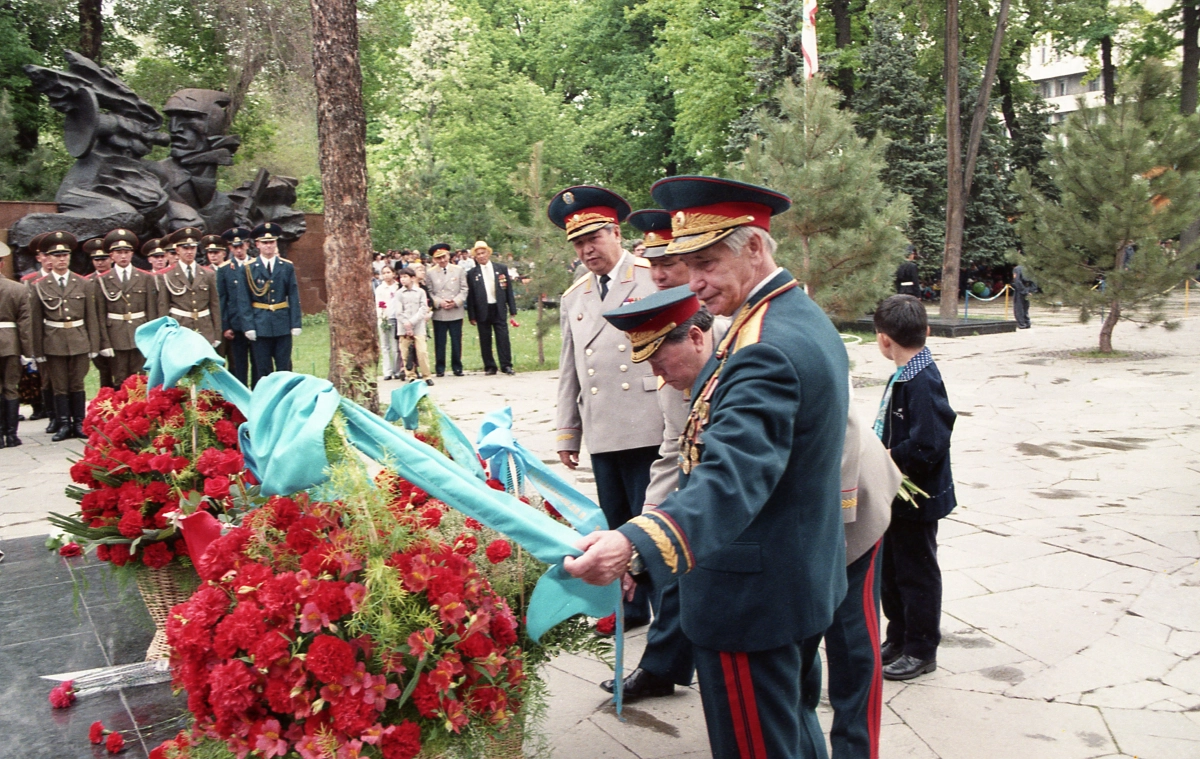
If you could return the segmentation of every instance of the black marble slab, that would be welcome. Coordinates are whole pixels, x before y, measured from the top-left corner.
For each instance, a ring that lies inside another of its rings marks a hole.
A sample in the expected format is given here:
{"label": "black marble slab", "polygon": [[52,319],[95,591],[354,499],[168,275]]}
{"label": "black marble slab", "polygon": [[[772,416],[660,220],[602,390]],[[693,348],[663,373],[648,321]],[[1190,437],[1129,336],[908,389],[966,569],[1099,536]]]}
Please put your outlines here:
{"label": "black marble slab", "polygon": [[142,661],[155,629],[133,584],[123,585],[110,576],[107,565],[85,558],[64,559],[44,548],[44,537],[0,541],[5,557],[0,563],[0,759],[98,759],[109,756],[102,746],[93,746],[88,740],[89,727],[96,719],[125,736],[126,749],[119,757],[142,759],[160,742],[173,736],[185,723],[186,696],[173,694],[169,682],[125,688],[81,697],[68,709],[52,709],[47,696],[56,683],[43,676]]}

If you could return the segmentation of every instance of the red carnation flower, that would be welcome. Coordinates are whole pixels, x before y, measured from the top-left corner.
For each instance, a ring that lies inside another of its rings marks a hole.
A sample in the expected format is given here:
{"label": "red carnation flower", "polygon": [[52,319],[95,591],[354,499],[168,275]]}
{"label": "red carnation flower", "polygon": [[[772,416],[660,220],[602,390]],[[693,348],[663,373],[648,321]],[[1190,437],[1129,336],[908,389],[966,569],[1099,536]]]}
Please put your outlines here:
{"label": "red carnation flower", "polygon": [[132,509],[124,513],[118,524],[118,528],[122,536],[132,539],[141,538],[144,525],[140,510]]}
{"label": "red carnation flower", "polygon": [[438,507],[432,506],[422,511],[422,523],[426,528],[431,529],[438,527],[443,516],[443,511]]}
{"label": "red carnation flower", "polygon": [[499,491],[503,491],[506,489],[504,483],[497,479],[493,478],[489,478],[485,483],[491,488]]}
{"label": "red carnation flower", "polygon": [[111,732],[108,736],[105,742],[105,746],[108,753],[113,754],[117,754],[124,750],[125,742],[122,736],[119,732]]}
{"label": "red carnation flower", "polygon": [[417,724],[410,721],[405,720],[399,724],[390,726],[384,731],[380,745],[384,759],[413,759],[421,751],[420,728]]}
{"label": "red carnation flower", "polygon": [[467,528],[476,531],[483,530],[483,524],[473,518],[467,517],[464,523]]}
{"label": "red carnation flower", "polygon": [[147,567],[154,568],[161,568],[167,566],[173,558],[173,554],[165,542],[153,542],[143,548],[142,553],[142,561]]}
{"label": "red carnation flower", "polygon": [[59,709],[69,707],[76,699],[73,680],[68,680],[57,685],[50,691],[49,700],[53,708]]}
{"label": "red carnation flower", "polygon": [[232,447],[236,445],[238,441],[238,434],[237,427],[229,420],[222,419],[216,422],[213,429],[218,441],[223,445],[227,447]]}
{"label": "red carnation flower", "polygon": [[615,625],[616,623],[615,614],[612,614],[598,620],[596,624],[596,631],[602,635],[613,635],[615,632]]}
{"label": "red carnation flower", "polygon": [[489,561],[493,564],[497,564],[508,558],[512,553],[511,545],[506,540],[498,539],[491,542],[486,549],[486,555]]}
{"label": "red carnation flower", "polygon": [[111,548],[106,544],[99,544],[96,549],[96,556],[98,560],[105,561],[110,561],[110,556]]}
{"label": "red carnation flower", "polygon": [[59,548],[59,555],[63,557],[76,557],[81,555],[83,551],[81,546],[74,542],[69,542]]}
{"label": "red carnation flower", "polygon": [[112,544],[109,548],[109,561],[116,566],[123,566],[129,562],[131,558],[130,546],[126,544]]}
{"label": "red carnation flower", "polygon": [[453,550],[458,554],[464,556],[469,556],[475,553],[478,547],[478,541],[475,536],[464,533],[458,536],[455,540]]}
{"label": "red carnation flower", "polygon": [[353,648],[345,641],[333,636],[321,634],[314,638],[309,648],[305,662],[308,670],[321,681],[328,684],[340,682],[343,676],[350,674],[354,669],[355,658]]}
{"label": "red carnation flower", "polygon": [[96,721],[91,724],[89,731],[89,739],[92,744],[100,744],[104,739],[105,729],[101,721]]}

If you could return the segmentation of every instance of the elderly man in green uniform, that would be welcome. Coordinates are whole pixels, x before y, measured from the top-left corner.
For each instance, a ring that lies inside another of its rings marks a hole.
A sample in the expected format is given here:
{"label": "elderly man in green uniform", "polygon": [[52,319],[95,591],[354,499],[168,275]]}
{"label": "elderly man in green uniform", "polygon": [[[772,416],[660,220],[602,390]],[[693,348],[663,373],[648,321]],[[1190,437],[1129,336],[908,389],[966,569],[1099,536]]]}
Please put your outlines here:
{"label": "elderly man in green uniform", "polygon": [[239,294],[238,298],[239,320],[251,345],[254,362],[252,382],[256,385],[259,379],[275,371],[291,371],[292,339],[301,334],[301,311],[297,277],[292,263],[278,255],[278,240],[282,233],[281,227],[273,222],[257,225],[252,234],[260,256],[242,269],[242,275],[238,279]]}
{"label": "elderly man in green uniform", "polygon": [[214,348],[220,344],[221,332],[221,315],[215,274],[196,262],[199,240],[203,236],[200,229],[193,227],[186,227],[171,234],[166,243],[167,246],[174,246],[178,259],[177,263],[159,275],[157,315],[173,317],[182,326],[199,332]]}
{"label": "elderly man in green uniform", "polygon": [[[562,338],[557,406],[558,458],[569,469],[575,470],[583,443],[590,453],[599,504],[613,530],[641,512],[653,462],[657,459],[664,424],[656,396],[657,382],[647,366],[631,361],[627,336],[604,320],[603,312],[656,292],[646,260],[635,258],[623,249],[619,224],[632,210],[625,199],[601,187],[577,186],[561,191],[551,200],[547,212],[551,221],[564,231],[588,272],[565,291],[559,303]],[[625,607],[625,620],[630,627],[650,622],[648,594],[640,590]],[[610,620],[602,620],[601,633],[611,633]]]}
{"label": "elderly man in green uniform", "polygon": [[41,248],[51,261],[51,274],[32,284],[30,296],[33,350],[36,359],[49,376],[56,414],[61,422],[51,441],[58,442],[73,437],[84,437],[82,426],[86,412],[86,398],[84,384],[90,359],[100,353],[103,327],[99,320],[92,282],[69,270],[70,257],[77,244],[73,235],[62,231],[49,234],[41,243]]}
{"label": "elderly man in green uniform", "polygon": [[606,584],[626,573],[655,589],[679,582],[683,632],[692,641],[713,757],[825,757],[827,752],[815,711],[820,695],[819,643],[846,591],[845,538],[842,522],[840,470],[848,406],[848,358],[835,327],[790,274],[775,264],[769,219],[790,207],[790,198],[765,188],[711,177],[672,177],[655,183],[651,195],[673,218],[673,238],[667,253],[685,256],[691,288],[713,313],[733,317],[732,325],[692,387],[692,407],[680,447],[680,489],[617,530],[593,533],[578,542],[584,556],[564,561],[566,571],[591,583]]}
{"label": "elderly man in green uniform", "polygon": [[102,241],[113,262],[112,269],[94,278],[99,315],[105,326],[105,346],[113,351],[112,365],[113,381],[118,388],[130,376],[143,370],[144,359],[135,342],[136,328],[157,317],[158,293],[154,276],[132,265],[132,257],[139,238],[129,229],[116,229],[107,234]]}
{"label": "elderly man in green uniform", "polygon": [[[17,282],[0,275],[0,390],[2,394],[0,401],[0,448],[20,446],[22,442],[17,435],[20,415],[19,385],[22,373],[22,358],[34,355],[32,339],[32,323],[27,288]],[[11,254],[11,250],[6,244],[0,243],[0,259]]]}

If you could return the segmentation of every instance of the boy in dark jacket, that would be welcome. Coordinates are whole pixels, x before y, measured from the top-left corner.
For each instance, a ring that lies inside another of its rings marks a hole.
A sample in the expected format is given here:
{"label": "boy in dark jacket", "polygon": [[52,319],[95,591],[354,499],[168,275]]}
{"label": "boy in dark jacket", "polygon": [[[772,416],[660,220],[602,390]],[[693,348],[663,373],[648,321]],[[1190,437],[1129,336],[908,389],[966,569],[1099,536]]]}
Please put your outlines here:
{"label": "boy in dark jacket", "polygon": [[881,652],[884,679],[908,680],[936,670],[942,590],[941,575],[937,560],[938,520],[950,513],[956,503],[950,460],[951,435],[956,416],[949,404],[942,378],[925,343],[929,330],[925,308],[917,298],[907,295],[896,295],[884,300],[873,315],[880,352],[898,367],[883,396],[874,428],[896,464],[928,497],[914,496],[913,503],[897,496],[892,505],[892,521],[883,538],[882,575],[882,606],[889,623]]}

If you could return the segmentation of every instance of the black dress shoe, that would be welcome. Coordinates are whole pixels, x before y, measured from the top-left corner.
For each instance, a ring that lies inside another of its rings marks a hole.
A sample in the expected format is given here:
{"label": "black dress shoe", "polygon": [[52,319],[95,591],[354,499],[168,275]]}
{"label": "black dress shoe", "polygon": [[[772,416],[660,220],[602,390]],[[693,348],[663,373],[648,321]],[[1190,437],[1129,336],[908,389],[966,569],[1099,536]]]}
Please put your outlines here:
{"label": "black dress shoe", "polygon": [[485,369],[485,374],[489,376],[495,375],[497,374],[497,370],[495,368]]}
{"label": "black dress shoe", "polygon": [[[675,684],[669,680],[653,674],[639,667],[623,680],[623,700],[627,703],[647,698],[671,696],[675,690]],[[613,693],[615,681],[611,679],[601,683],[600,687],[607,692]]]}
{"label": "black dress shoe", "polygon": [[501,371],[506,375],[515,376],[515,371],[510,367],[506,368]]}
{"label": "black dress shoe", "polygon": [[904,655],[883,669],[883,677],[888,680],[895,681],[904,681],[913,679],[921,675],[933,672],[936,668],[936,658],[924,660],[908,655]]}
{"label": "black dress shoe", "polygon": [[891,664],[897,660],[903,655],[902,646],[889,641],[883,643],[880,650],[882,666],[886,666]]}
{"label": "black dress shoe", "polygon": [[436,375],[437,378],[443,378],[445,375],[445,373],[443,372],[437,372]]}

